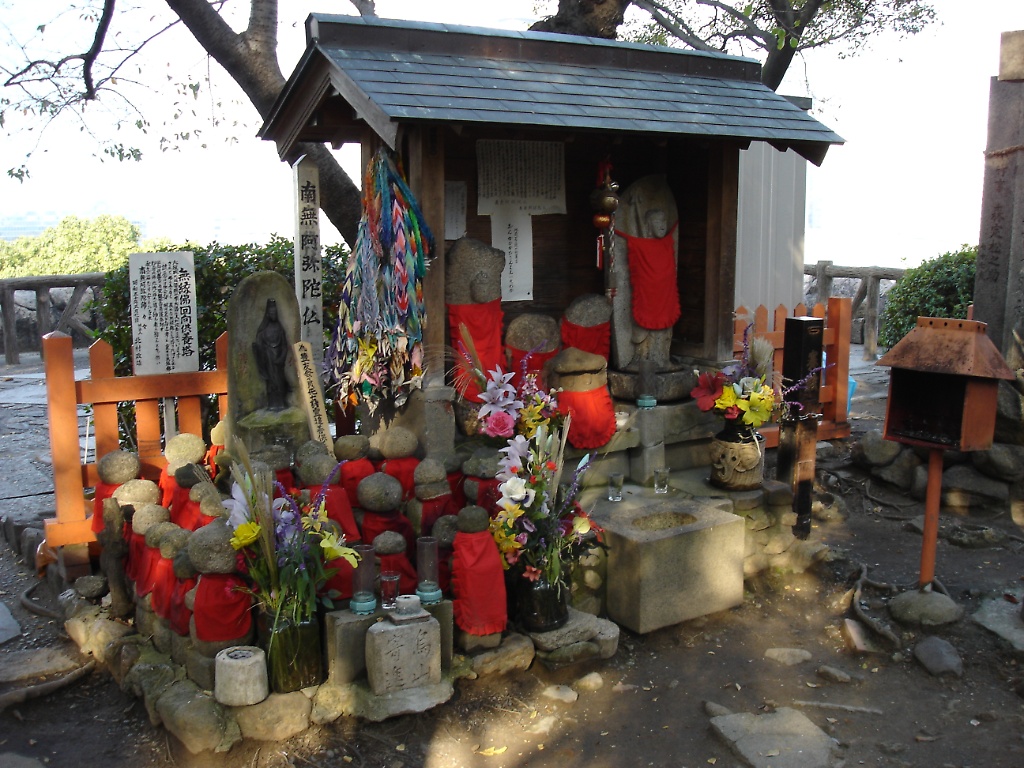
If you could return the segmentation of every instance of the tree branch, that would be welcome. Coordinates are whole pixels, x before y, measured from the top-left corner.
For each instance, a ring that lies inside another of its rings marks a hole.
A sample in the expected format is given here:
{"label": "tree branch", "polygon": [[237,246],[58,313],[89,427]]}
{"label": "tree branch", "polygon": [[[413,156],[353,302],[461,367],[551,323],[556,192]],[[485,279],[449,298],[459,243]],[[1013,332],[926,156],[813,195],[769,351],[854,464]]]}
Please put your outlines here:
{"label": "tree branch", "polygon": [[92,100],[96,99],[96,90],[93,78],[93,67],[97,58],[103,49],[104,42],[112,20],[115,8],[115,0],[105,0],[102,13],[98,22],[92,45],[82,58],[83,66],[83,80],[85,84],[85,100]]}

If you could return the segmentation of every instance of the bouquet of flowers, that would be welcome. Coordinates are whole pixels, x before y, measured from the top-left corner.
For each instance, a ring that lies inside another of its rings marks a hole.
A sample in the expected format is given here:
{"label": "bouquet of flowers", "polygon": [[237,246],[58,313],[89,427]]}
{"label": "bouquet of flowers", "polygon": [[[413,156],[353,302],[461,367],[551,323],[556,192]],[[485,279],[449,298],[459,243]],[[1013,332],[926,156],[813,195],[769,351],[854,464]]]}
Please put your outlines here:
{"label": "bouquet of flowers", "polygon": [[275,482],[271,470],[254,471],[245,457],[242,463],[232,464],[232,497],[222,503],[228,511],[228,522],[234,532],[230,543],[244,558],[255,604],[266,613],[274,628],[284,619],[296,624],[308,620],[315,615],[318,598],[331,608],[329,596],[320,596],[319,592],[332,574],[324,563],[343,557],[355,566],[358,557],[354,550],[344,545],[344,536],[327,517],[322,493],[303,507],[298,500],[286,494],[274,500]]}
{"label": "bouquet of flowers", "polygon": [[601,530],[587,515],[575,500],[580,480],[590,461],[589,454],[579,462],[567,487],[563,490],[559,485],[568,428],[567,422],[562,429],[539,426],[531,438],[518,435],[508,440],[500,465],[500,510],[491,523],[491,532],[498,546],[504,569],[515,568],[521,571],[523,577],[534,582],[542,578],[552,585],[564,586],[563,573],[593,545],[592,530],[599,538]]}
{"label": "bouquet of flowers", "polygon": [[485,436],[497,438],[511,438],[518,435],[528,439],[534,436],[539,428],[558,429],[564,421],[564,416],[558,409],[557,392],[553,390],[545,392],[539,388],[536,374],[530,373],[522,376],[523,384],[518,391],[511,382],[514,377],[514,373],[504,373],[497,367],[488,373],[485,386],[478,398],[483,402],[477,411],[477,431]]}
{"label": "bouquet of flowers", "polygon": [[744,334],[743,354],[741,359],[719,371],[699,373],[697,386],[690,393],[702,411],[715,411],[727,420],[757,428],[770,419],[775,406],[776,397],[773,388],[768,382],[771,375],[771,363],[774,350],[770,342],[760,337],[748,338],[752,326],[748,326]]}

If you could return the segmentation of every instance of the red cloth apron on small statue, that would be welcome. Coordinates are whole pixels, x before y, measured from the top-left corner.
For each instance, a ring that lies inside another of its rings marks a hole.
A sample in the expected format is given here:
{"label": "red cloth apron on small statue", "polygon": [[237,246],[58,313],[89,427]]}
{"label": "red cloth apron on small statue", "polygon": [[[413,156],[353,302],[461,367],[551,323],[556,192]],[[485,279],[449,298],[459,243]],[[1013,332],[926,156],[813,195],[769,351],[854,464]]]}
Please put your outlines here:
{"label": "red cloth apron on small statue", "polygon": [[313,500],[317,498],[323,489],[326,516],[339,525],[344,533],[347,545],[360,540],[361,533],[354,517],[347,493],[342,486],[335,484],[330,484],[323,486],[307,486]]}
{"label": "red cloth apron on small statue", "polygon": [[418,581],[418,575],[408,556],[402,552],[397,554],[377,555],[380,560],[380,572],[391,571],[398,572],[400,576],[399,583],[399,594],[415,594]]}
{"label": "red cloth apron on small statue", "polygon": [[160,505],[168,509],[171,507],[177,483],[173,474],[169,473],[167,464],[162,469],[158,482],[158,486],[161,492],[161,498]]}
{"label": "red cloth apron on small statue", "polygon": [[476,481],[478,487],[475,504],[488,511],[489,516],[493,517],[499,511],[498,502],[501,498],[501,494],[499,487],[503,481],[495,478],[478,478],[474,477],[469,479]]}
{"label": "red cloth apron on small statue", "polygon": [[193,614],[196,632],[196,639],[206,642],[221,642],[245,637],[250,631],[252,619],[251,613],[252,599],[248,593],[242,590],[246,584],[237,574],[200,574],[194,604]]}
{"label": "red cloth apron on small statue", "polygon": [[199,502],[190,500],[191,489],[182,487],[179,485],[174,492],[170,514],[170,521],[182,528],[189,531],[194,531],[201,527],[200,520],[201,515]]}
{"label": "red cloth apron on small statue", "polygon": [[91,518],[91,530],[95,533],[100,533],[104,530],[103,507],[103,501],[108,498],[112,497],[114,492],[119,488],[121,484],[108,484],[98,480],[94,490],[93,509],[93,514]]}
{"label": "red cloth apron on small statue", "polygon": [[462,472],[454,472],[447,475],[447,479],[452,495],[452,506],[456,511],[452,514],[457,514],[457,512],[467,505],[467,500],[464,486],[466,477]]}
{"label": "red cloth apron on small statue", "polygon": [[592,390],[581,392],[561,391],[558,396],[560,410],[572,414],[567,441],[574,447],[582,449],[596,448],[607,444],[615,432],[616,426],[614,407],[607,387],[599,387]]}
{"label": "red cloth apron on small statue", "polygon": [[[353,592],[352,583],[354,568],[344,557],[326,562],[325,567],[336,571],[334,575],[327,580],[321,594],[327,595],[332,600],[344,600],[351,599]],[[330,592],[336,592],[336,595],[331,595]]]}
{"label": "red cloth apron on small statue", "polygon": [[206,468],[211,480],[215,480],[218,470],[216,459],[218,454],[225,450],[225,445],[211,445],[208,450],[203,459],[203,464]]}
{"label": "red cloth apron on small statue", "polygon": [[157,565],[161,557],[159,548],[145,545],[145,538],[143,534],[142,538],[143,544],[140,561],[140,566],[135,582],[136,594],[141,598],[149,594],[154,589]]}
{"label": "red cloth apron on small statue", "polygon": [[368,476],[374,474],[375,470],[371,462],[365,458],[348,461],[341,466],[340,473],[340,482],[348,497],[351,507],[358,507],[358,496],[357,491],[359,483]]}
{"label": "red cloth apron on small statue", "polygon": [[403,458],[389,459],[382,462],[379,471],[389,475],[400,481],[403,490],[402,501],[408,501],[414,497],[415,487],[414,472],[420,461],[417,457],[405,457]]}
{"label": "red cloth apron on small statue", "polygon": [[563,318],[561,322],[561,334],[563,346],[576,348],[594,354],[600,355],[608,361],[610,353],[610,322],[601,323],[593,326],[580,326]]}
{"label": "red cloth apron on small statue", "polygon": [[468,382],[463,397],[472,404],[478,402],[477,397],[482,390],[468,375],[471,366],[462,355],[461,346],[463,342],[461,326],[464,325],[476,351],[484,376],[496,367],[501,367],[505,361],[502,343],[503,317],[500,298],[490,302],[475,304],[447,304],[452,346],[457,350],[456,377],[460,386],[464,377]]}
{"label": "red cloth apron on small statue", "polygon": [[681,314],[677,281],[676,260],[673,233],[678,221],[663,238],[635,237],[616,230],[616,234],[625,239],[628,245],[628,259],[632,296],[632,312],[634,321],[641,327],[651,330],[669,329],[678,320]]}
{"label": "red cloth apron on small statue", "polygon": [[128,551],[124,568],[126,577],[133,582],[137,582],[139,578],[140,572],[144,564],[145,546],[146,548],[144,536],[136,533],[132,530],[130,524],[125,524],[125,535],[128,545]]}
{"label": "red cloth apron on small statue", "polygon": [[185,579],[177,579],[174,586],[171,597],[169,614],[167,618],[170,627],[178,636],[189,636],[189,624],[193,612],[185,606],[185,595],[197,585],[197,578],[192,577]]}
{"label": "red cloth apron on small statue", "polygon": [[445,494],[438,497],[421,501],[422,512],[421,516],[420,525],[421,536],[430,536],[434,525],[438,518],[447,514],[457,514],[458,509],[452,511],[453,501],[451,494]]}
{"label": "red cloth apron on small statue", "polygon": [[151,572],[153,585],[151,596],[151,605],[155,614],[164,619],[169,619],[174,589],[178,581],[175,575],[172,560],[161,555],[155,559]]}
{"label": "red cloth apron on small statue", "polygon": [[531,353],[527,350],[522,350],[506,345],[506,351],[509,357],[509,371],[515,372],[511,383],[519,390],[525,382],[524,369],[524,359],[525,361],[525,374],[535,373],[538,377],[539,387],[543,389],[543,380],[542,373],[545,364],[557,354],[558,349],[548,352],[535,352]]}
{"label": "red cloth apron on small statue", "polygon": [[415,558],[416,548],[416,538],[411,521],[403,514],[399,512],[383,514],[365,511],[361,527],[362,541],[368,544],[373,544],[373,540],[380,534],[387,531],[393,531],[401,534],[406,541],[406,552],[410,560]]}
{"label": "red cloth apron on small statue", "polygon": [[[295,480],[294,474],[290,468],[275,470],[275,479],[276,483],[284,487],[286,493],[290,493],[298,487]],[[281,498],[282,494],[281,490],[275,486],[274,498]]]}
{"label": "red cloth apron on small statue", "polygon": [[503,632],[507,623],[507,608],[504,575],[499,550],[489,530],[475,533],[458,532],[455,537],[452,561],[451,584],[455,625],[469,634],[479,636]]}

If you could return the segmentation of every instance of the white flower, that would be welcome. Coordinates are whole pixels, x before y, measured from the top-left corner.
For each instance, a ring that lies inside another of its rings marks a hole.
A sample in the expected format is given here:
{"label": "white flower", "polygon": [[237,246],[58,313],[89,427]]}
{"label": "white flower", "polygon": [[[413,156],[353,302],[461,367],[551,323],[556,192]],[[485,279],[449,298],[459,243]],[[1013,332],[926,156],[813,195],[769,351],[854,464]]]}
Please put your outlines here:
{"label": "white flower", "polygon": [[514,372],[503,374],[498,366],[490,372],[485,391],[481,392],[478,397],[483,403],[479,410],[478,415],[482,419],[493,413],[502,411],[515,416],[523,406],[523,402],[517,399],[517,393],[514,387],[509,383],[514,376]]}
{"label": "white flower", "polygon": [[233,531],[244,523],[248,522],[252,519],[250,513],[247,495],[242,487],[237,483],[232,483],[232,494],[230,499],[222,501],[222,505],[228,511],[227,520]]}
{"label": "white flower", "polygon": [[525,479],[518,476],[513,476],[499,486],[499,490],[503,497],[523,507],[529,507],[533,502],[537,492],[532,488],[527,487]]}
{"label": "white flower", "polygon": [[508,445],[499,451],[503,456],[499,463],[498,479],[506,480],[516,475],[516,471],[522,471],[524,467],[524,460],[529,456],[530,448],[530,442],[522,435],[518,435],[508,440]]}

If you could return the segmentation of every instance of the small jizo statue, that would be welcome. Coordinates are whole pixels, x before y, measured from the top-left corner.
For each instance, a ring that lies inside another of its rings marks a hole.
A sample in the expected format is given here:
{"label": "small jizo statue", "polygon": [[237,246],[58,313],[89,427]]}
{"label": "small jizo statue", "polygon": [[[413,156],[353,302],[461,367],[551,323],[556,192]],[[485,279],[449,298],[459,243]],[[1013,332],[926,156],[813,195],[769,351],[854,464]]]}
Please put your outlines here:
{"label": "small jizo statue", "polygon": [[285,330],[278,318],[276,299],[270,298],[267,302],[264,316],[256,333],[252,348],[258,371],[266,386],[267,406],[269,410],[283,410],[287,408],[287,398],[291,389],[285,372],[289,351]]}

